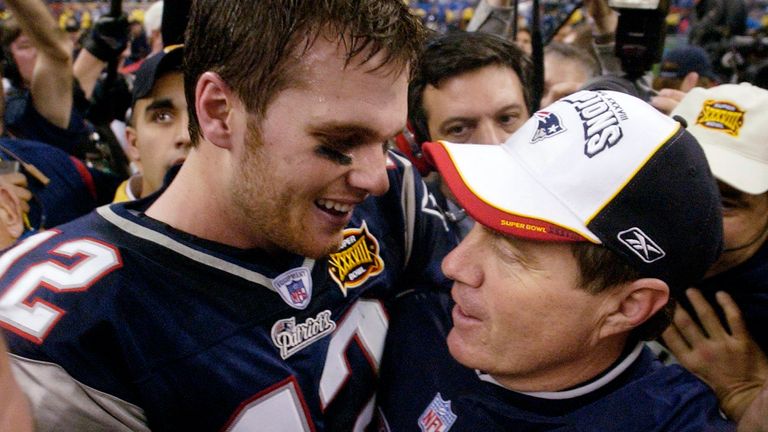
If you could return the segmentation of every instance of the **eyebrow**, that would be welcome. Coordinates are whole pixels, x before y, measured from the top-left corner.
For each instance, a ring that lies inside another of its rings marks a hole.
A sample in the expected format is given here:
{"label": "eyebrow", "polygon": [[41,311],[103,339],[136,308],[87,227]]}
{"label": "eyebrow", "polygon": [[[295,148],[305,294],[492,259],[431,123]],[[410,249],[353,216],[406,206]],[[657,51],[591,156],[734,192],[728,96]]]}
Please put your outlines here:
{"label": "eyebrow", "polygon": [[169,98],[163,98],[159,99],[154,99],[145,109],[146,112],[162,109],[171,109],[175,108],[173,101]]}
{"label": "eyebrow", "polygon": [[[521,110],[521,111],[525,109],[523,105],[516,103],[515,103],[504,106],[498,110],[493,114],[497,115],[506,111],[513,109]],[[458,116],[453,116],[455,117],[450,117],[441,122],[441,126],[449,122],[462,121],[474,121],[476,117]]]}
{"label": "eyebrow", "polygon": [[381,136],[378,132],[364,125],[331,122],[316,126],[311,128],[310,132],[312,135],[334,140],[335,145],[342,149],[349,149],[361,143],[376,141],[383,141],[390,137],[395,135],[400,132],[400,128],[385,138]]}

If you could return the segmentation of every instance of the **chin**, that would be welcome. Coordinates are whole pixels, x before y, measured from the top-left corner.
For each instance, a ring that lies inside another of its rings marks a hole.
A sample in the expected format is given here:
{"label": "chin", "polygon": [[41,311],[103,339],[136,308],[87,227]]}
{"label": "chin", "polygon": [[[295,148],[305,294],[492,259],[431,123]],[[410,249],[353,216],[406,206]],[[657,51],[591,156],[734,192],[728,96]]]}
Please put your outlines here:
{"label": "chin", "polygon": [[476,369],[483,369],[477,360],[478,358],[477,353],[472,349],[471,345],[468,345],[463,338],[459,335],[455,329],[452,329],[449,334],[446,340],[450,353],[455,360],[466,367]]}
{"label": "chin", "polygon": [[300,246],[299,254],[315,260],[323,258],[337,251],[341,245],[342,237],[341,231],[340,230],[336,236],[320,236],[314,241],[308,242]]}

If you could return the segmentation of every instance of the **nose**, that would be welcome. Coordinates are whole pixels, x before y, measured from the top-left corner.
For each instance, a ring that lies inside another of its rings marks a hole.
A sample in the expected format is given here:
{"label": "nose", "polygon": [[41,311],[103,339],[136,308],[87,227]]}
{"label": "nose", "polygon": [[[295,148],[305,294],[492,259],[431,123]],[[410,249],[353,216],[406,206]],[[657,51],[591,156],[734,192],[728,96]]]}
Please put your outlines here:
{"label": "nose", "polygon": [[380,143],[375,143],[362,146],[353,153],[353,165],[351,170],[348,175],[348,181],[349,185],[357,189],[363,190],[370,194],[375,196],[385,194],[389,187],[389,183],[386,166],[387,156]]}
{"label": "nose", "polygon": [[473,247],[478,243],[474,240],[477,235],[477,225],[470,232],[443,260],[441,264],[441,269],[445,276],[452,280],[467,286],[476,287],[480,286],[483,278],[481,269],[476,265],[478,257],[478,250]]}
{"label": "nose", "polygon": [[499,144],[504,142],[509,135],[497,125],[490,121],[483,121],[478,127],[471,143],[478,144]]}
{"label": "nose", "polygon": [[177,129],[175,135],[175,148],[180,149],[188,150],[191,145],[191,141],[189,133],[189,125],[188,116],[185,110],[181,113],[182,119],[177,126]]}

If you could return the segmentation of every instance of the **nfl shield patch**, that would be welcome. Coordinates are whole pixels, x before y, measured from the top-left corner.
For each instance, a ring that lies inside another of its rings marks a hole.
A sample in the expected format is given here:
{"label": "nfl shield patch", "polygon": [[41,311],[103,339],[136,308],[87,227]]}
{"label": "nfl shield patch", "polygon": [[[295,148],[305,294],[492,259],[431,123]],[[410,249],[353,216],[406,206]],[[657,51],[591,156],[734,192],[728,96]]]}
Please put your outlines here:
{"label": "nfl shield patch", "polygon": [[290,306],[296,309],[302,310],[306,308],[311,300],[312,292],[312,281],[309,269],[305,267],[300,267],[289,270],[273,279],[272,284],[283,300]]}
{"label": "nfl shield patch", "polygon": [[422,432],[447,432],[458,417],[452,412],[450,401],[444,401],[439,391],[430,404],[418,419],[418,424]]}
{"label": "nfl shield patch", "polygon": [[561,119],[554,113],[543,111],[539,111],[533,114],[538,120],[538,126],[534,133],[533,137],[531,139],[531,143],[536,143],[542,140],[559,134],[565,131],[566,129],[562,124]]}

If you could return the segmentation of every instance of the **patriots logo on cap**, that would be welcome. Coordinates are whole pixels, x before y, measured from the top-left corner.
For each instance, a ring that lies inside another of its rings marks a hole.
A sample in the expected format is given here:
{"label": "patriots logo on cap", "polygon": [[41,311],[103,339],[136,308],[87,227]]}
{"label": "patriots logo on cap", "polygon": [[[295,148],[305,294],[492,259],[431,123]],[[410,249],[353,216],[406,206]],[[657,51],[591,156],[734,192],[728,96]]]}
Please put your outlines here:
{"label": "patriots logo on cap", "polygon": [[311,300],[312,292],[312,280],[310,276],[310,271],[305,267],[298,267],[290,270],[278,276],[272,281],[272,285],[286,303],[293,308],[302,310],[305,309]]}
{"label": "patriots logo on cap", "polygon": [[542,140],[557,135],[567,130],[562,124],[562,122],[558,115],[552,112],[544,111],[539,111],[534,114],[538,121],[538,126],[534,133],[534,134],[530,141],[532,144]]}
{"label": "patriots logo on cap", "polygon": [[446,432],[450,429],[458,416],[452,412],[451,406],[451,402],[443,400],[442,395],[438,392],[430,404],[421,415],[418,420],[419,429],[423,432]]}
{"label": "patriots logo on cap", "polygon": [[664,257],[665,253],[653,240],[637,227],[633,227],[618,234],[618,239],[646,263],[651,263]]}

